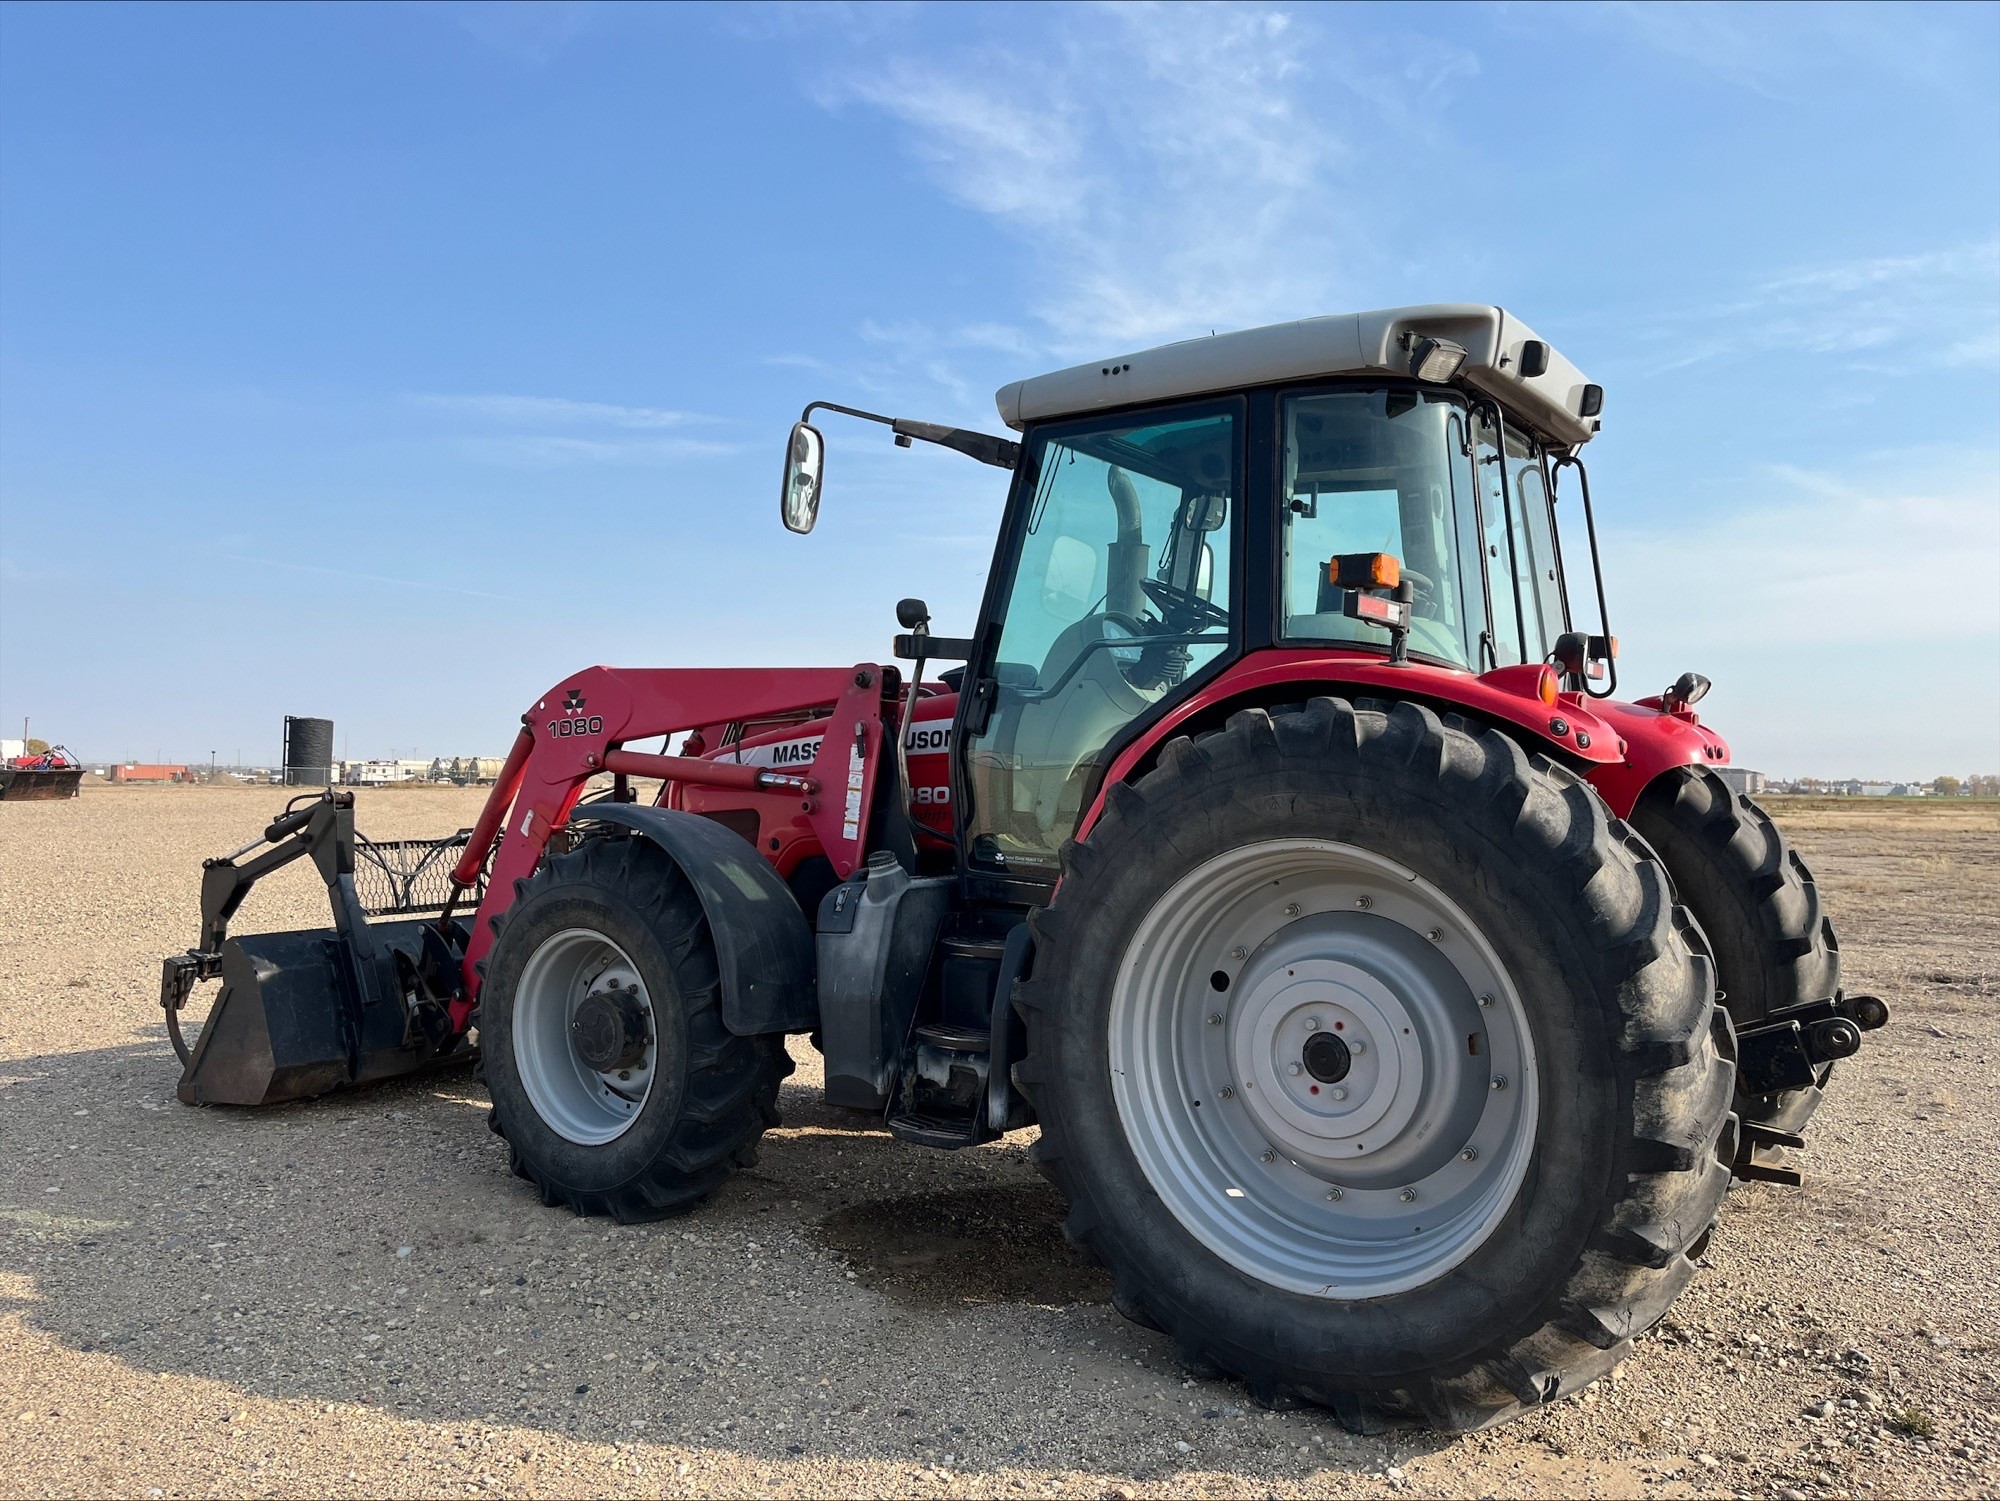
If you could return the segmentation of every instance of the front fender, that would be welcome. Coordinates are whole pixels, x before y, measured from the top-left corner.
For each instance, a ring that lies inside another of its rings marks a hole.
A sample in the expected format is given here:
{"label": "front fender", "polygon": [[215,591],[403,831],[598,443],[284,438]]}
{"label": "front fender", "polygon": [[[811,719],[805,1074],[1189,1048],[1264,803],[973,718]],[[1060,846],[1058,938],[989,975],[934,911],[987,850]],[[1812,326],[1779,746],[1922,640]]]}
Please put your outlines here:
{"label": "front fender", "polygon": [[1719,766],[1727,763],[1731,754],[1725,741],[1691,714],[1667,713],[1649,705],[1606,700],[1595,703],[1596,714],[1615,730],[1624,753],[1621,760],[1590,768],[1587,777],[1616,815],[1627,818],[1647,786],[1664,773],[1685,766]]}
{"label": "front fender", "polygon": [[729,1032],[743,1036],[809,1031],[819,1024],[812,930],[788,886],[745,839],[713,820],[692,813],[628,803],[598,802],[579,805],[570,813],[570,823],[597,822],[627,827],[649,839],[674,861],[696,891],[715,943],[722,988],[721,1016]]}

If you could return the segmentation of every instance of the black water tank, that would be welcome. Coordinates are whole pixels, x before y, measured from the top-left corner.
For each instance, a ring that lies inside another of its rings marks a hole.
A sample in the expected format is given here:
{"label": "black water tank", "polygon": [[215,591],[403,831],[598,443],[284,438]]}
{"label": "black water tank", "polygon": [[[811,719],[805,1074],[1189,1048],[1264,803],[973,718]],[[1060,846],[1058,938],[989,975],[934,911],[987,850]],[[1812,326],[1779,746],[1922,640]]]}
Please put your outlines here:
{"label": "black water tank", "polygon": [[331,784],[332,774],[334,725],[330,719],[286,716],[284,723],[283,775],[286,785],[325,786]]}

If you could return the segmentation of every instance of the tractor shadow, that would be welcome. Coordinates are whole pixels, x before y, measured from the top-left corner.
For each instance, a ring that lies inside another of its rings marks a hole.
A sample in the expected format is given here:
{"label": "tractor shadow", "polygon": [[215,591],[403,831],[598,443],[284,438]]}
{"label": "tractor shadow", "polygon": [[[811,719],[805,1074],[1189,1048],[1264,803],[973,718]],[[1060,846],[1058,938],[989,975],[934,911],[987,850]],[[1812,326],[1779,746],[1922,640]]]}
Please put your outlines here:
{"label": "tractor shadow", "polygon": [[357,1404],[411,1422],[511,1427],[594,1444],[674,1445],[782,1468],[812,1457],[1042,1474],[1096,1473],[1164,1484],[1183,1471],[1228,1471],[1265,1490],[1328,1469],[1366,1473],[1451,1442],[1423,1432],[1354,1439],[1319,1411],[1264,1415],[1233,1381],[1187,1381],[1164,1338],[1126,1323],[1107,1306],[1109,1279],[1062,1239],[1063,1202],[1026,1161],[1026,1135],[948,1155],[897,1144],[870,1119],[827,1108],[804,1082],[787,1087],[759,1160],[691,1215],[625,1227],[549,1209],[509,1171],[506,1145],[485,1129],[485,1091],[464,1070],[258,1111],[184,1108],[172,1098],[179,1067],[162,1041],[134,1045],[0,1061],[0,1308],[52,1369],[81,1351],[108,1360],[101,1410],[136,1423],[153,1398],[143,1379],[187,1379],[191,1399],[224,1410],[240,1395],[285,1402]]}

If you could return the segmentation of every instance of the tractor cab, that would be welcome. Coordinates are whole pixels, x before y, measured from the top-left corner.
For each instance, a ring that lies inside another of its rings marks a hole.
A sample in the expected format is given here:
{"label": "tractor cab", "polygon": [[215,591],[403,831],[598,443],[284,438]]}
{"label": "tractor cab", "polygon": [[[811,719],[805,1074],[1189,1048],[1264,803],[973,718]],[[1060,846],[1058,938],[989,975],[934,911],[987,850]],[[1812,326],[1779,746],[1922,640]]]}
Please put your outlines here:
{"label": "tractor cab", "polygon": [[[1308,320],[1190,341],[1044,375],[1002,388],[996,402],[1020,443],[887,418],[902,444],[920,436],[1014,469],[1014,483],[977,632],[955,646],[967,656],[954,771],[960,850],[967,872],[1044,888],[1055,879],[1057,850],[1078,831],[1119,748],[1245,655],[1279,647],[1378,658],[1473,676],[1557,657],[1580,686],[1593,668],[1608,677],[1609,631],[1573,636],[1554,513],[1555,475],[1598,429],[1603,393],[1519,320],[1492,306],[1439,305]],[[809,419],[794,429],[784,489],[784,522],[808,530],[818,507],[824,441]],[[954,647],[934,639],[931,660]]]}

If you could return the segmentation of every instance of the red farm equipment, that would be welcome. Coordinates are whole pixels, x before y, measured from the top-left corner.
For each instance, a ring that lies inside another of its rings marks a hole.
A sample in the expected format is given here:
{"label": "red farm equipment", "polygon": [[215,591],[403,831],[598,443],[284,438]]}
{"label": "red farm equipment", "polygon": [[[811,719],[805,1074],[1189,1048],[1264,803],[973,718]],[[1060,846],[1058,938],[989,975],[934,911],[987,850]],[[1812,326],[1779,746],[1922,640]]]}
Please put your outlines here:
{"label": "red farm equipment", "polygon": [[77,797],[80,792],[83,767],[76,757],[60,744],[44,750],[0,760],[0,801],[61,800]]}
{"label": "red farm equipment", "polygon": [[[813,527],[825,456],[816,411],[843,412],[1012,472],[1010,497],[979,619],[968,637],[934,635],[922,601],[901,602],[893,665],[743,670],[584,669],[535,699],[476,826],[441,842],[376,845],[356,835],[350,795],[314,795],[203,875],[201,945],[167,961],[162,988],[188,1103],[267,1104],[477,1055],[514,1168],[548,1203],[629,1222],[689,1210],[753,1156],[801,1033],[825,1056],[826,1096],[914,1144],[955,1150],[1034,1124],[1036,1159],[1070,1201],[1069,1233],[1111,1269],[1120,1310],[1167,1333],[1190,1364],[1239,1375],[1259,1400],[1315,1400],[1356,1425],[1395,1416],[1476,1429],[1572,1391],[1614,1366],[1690,1280],[1732,1176],[1797,1182],[1786,1160],[1830,1075],[1887,1009],[1839,988],[1838,953],[1809,873],[1764,813],[1715,775],[1729,750],[1694,708],[1708,682],[1690,672],[1657,696],[1621,703],[1581,450],[1598,430],[1602,390],[1508,313],[1454,304],[1310,320],[1169,346],[1011,384],[997,398],[1012,440],[814,403],[791,433],[780,505],[791,531]],[[229,938],[228,920],[259,875],[309,855],[330,889],[335,929]],[[223,986],[191,1045],[178,1020],[198,980]],[[1575,623],[1561,544],[1592,585],[1592,628]]]}

